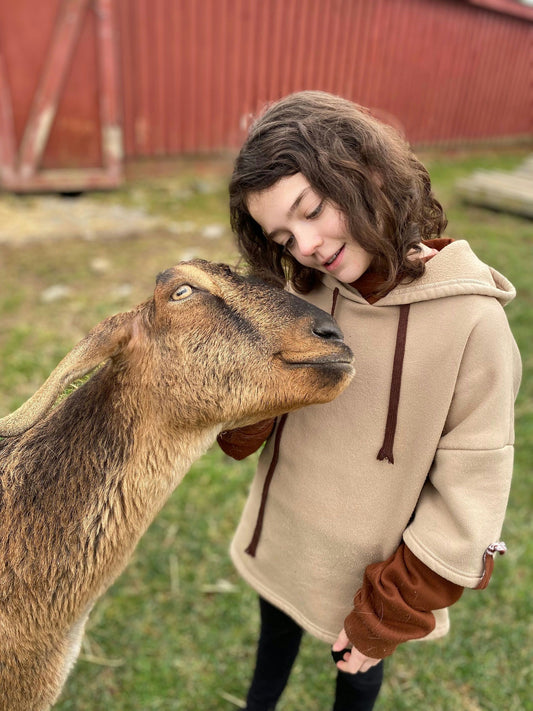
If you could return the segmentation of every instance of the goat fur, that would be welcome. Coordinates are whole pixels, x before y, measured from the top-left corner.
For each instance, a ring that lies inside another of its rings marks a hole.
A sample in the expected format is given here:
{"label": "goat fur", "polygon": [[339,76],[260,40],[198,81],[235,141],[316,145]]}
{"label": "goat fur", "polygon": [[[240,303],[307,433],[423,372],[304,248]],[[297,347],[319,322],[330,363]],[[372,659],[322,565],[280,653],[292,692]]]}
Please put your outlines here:
{"label": "goat fur", "polygon": [[[194,461],[205,452],[222,429],[240,426],[314,403],[329,402],[346,387],[352,375],[352,354],[329,315],[280,289],[236,275],[226,266],[196,260],[170,268],[158,277],[153,297],[129,312],[110,317],[95,327],[60,363],[42,387],[20,409],[0,421],[0,535],[0,711],[47,711],[55,702],[79,652],[85,623],[93,604],[124,568],[141,536]],[[64,387],[98,367],[90,379],[53,407]]]}

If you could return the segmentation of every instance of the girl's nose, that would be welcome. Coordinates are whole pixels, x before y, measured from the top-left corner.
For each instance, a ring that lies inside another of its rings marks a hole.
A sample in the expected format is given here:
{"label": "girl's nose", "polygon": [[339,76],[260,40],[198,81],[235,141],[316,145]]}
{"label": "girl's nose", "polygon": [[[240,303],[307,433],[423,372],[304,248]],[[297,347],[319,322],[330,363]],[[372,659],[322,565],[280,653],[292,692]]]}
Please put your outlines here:
{"label": "girl's nose", "polygon": [[322,240],[319,235],[314,232],[307,233],[305,232],[296,236],[296,239],[301,255],[307,257],[312,256],[317,249],[322,244]]}

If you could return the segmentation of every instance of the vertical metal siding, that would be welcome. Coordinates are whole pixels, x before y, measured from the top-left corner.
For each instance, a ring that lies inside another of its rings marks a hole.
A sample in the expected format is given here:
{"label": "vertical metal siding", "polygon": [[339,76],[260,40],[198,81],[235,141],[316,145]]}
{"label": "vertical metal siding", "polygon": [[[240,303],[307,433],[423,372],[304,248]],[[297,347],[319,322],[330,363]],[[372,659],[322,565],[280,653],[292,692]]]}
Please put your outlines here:
{"label": "vertical metal siding", "polygon": [[397,121],[413,143],[484,139],[532,133],[533,125],[530,73],[533,59],[533,23],[454,0],[227,0],[117,0],[121,28],[126,154],[130,156],[157,155],[221,149],[239,144],[248,115],[255,113],[266,102],[300,89],[315,88],[342,94]]}

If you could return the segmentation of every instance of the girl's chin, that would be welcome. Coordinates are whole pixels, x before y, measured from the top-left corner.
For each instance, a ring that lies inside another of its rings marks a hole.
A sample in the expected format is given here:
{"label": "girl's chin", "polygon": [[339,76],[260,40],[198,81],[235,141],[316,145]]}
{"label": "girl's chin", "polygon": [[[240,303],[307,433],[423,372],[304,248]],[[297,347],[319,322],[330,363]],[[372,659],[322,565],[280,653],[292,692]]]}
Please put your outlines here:
{"label": "girl's chin", "polygon": [[346,284],[351,284],[356,281],[363,275],[364,271],[355,269],[340,269],[335,273],[330,274],[339,281]]}

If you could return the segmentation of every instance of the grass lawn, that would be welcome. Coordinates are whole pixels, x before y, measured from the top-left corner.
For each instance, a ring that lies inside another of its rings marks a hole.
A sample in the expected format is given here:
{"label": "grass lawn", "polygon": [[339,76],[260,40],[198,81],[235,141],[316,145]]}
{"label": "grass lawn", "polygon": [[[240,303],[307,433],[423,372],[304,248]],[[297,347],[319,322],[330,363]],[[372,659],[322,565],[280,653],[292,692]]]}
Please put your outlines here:
{"label": "grass lawn", "polygon": [[[226,711],[241,707],[254,658],[258,617],[256,596],[236,575],[227,552],[254,471],[255,457],[237,464],[214,447],[189,473],[142,540],[125,572],[96,606],[90,618],[80,658],[56,708],[60,711]],[[454,189],[455,180],[478,168],[512,169],[526,156],[525,150],[482,152],[423,155],[449,219],[448,235],[468,239],[479,256],[505,274],[517,286],[518,298],[506,309],[524,359],[524,379],[517,406],[517,440],[516,471],[504,533],[509,553],[498,560],[494,577],[486,592],[467,591],[452,611],[452,633],[439,643],[403,645],[388,662],[387,679],[377,708],[381,711],[526,711],[532,708],[533,541],[531,467],[533,459],[533,221],[462,205]],[[149,211],[175,213],[175,219],[197,223],[198,232],[180,236],[162,231],[121,239],[46,241],[24,246],[0,245],[0,416],[15,408],[34,392],[65,353],[96,323],[111,313],[128,309],[151,294],[155,274],[193,252],[206,258],[234,262],[236,257],[228,231],[214,240],[201,236],[201,226],[215,221],[227,226],[226,173],[203,163],[185,162],[150,180],[137,173],[126,187],[113,194],[96,196],[103,203],[141,204]],[[330,708],[335,674],[327,646],[306,636],[279,711],[326,711]],[[51,303],[42,298],[50,287],[63,286],[63,297]],[[209,190],[198,189],[197,172],[210,184]],[[31,198],[19,198],[20,210]]]}

